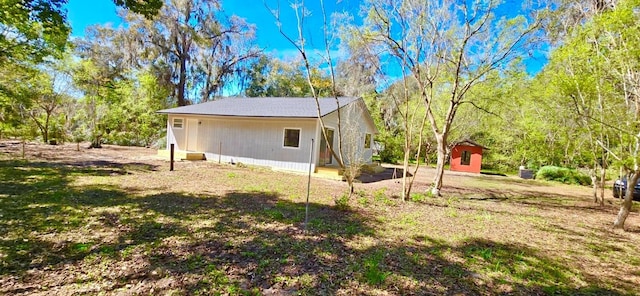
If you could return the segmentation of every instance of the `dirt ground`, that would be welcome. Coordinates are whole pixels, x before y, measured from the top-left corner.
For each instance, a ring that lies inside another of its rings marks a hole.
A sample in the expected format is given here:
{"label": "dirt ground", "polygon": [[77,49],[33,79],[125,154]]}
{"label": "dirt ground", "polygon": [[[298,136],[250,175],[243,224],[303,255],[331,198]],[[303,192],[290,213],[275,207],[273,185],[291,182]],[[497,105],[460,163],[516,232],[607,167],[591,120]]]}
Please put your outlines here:
{"label": "dirt ground", "polygon": [[307,182],[304,175],[201,161],[178,161],[173,172],[169,172],[169,162],[158,157],[155,149],[106,145],[101,149],[87,149],[88,143],[59,145],[27,144],[22,162],[22,143],[15,141],[0,141],[0,224],[0,294],[70,295],[81,294],[131,295],[135,294],[310,295],[487,295],[504,294],[623,295],[640,293],[640,218],[636,204],[623,232],[610,230],[621,201],[613,199],[608,189],[604,208],[593,203],[590,188],[508,177],[445,172],[442,199],[426,196],[434,174],[433,168],[419,168],[410,202],[402,202],[398,198],[402,185],[398,178],[356,184],[357,195],[344,208],[336,201],[348,191],[345,182],[313,177],[311,184],[311,233],[303,232]]}

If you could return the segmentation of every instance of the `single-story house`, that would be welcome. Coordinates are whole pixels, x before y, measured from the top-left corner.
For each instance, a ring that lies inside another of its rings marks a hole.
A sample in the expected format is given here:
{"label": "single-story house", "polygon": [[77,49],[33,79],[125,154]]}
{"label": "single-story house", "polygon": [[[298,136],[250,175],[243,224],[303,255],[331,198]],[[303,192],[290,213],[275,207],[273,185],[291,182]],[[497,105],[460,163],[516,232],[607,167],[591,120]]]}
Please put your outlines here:
{"label": "single-story house", "polygon": [[322,98],[318,100],[321,115],[328,133],[328,143],[322,135],[320,122],[318,118],[318,105],[314,98],[290,98],[278,97],[256,98],[238,98],[231,97],[209,102],[157,111],[168,115],[167,128],[167,148],[173,143],[176,151],[200,152],[209,160],[227,163],[242,163],[295,171],[308,171],[312,142],[313,144],[313,161],[310,168],[315,172],[318,167],[338,165],[327,148],[330,145],[338,154],[338,110],[340,110],[341,126],[343,137],[343,160],[348,163],[352,158],[364,163],[370,163],[372,158],[373,136],[378,131],[362,98],[347,97],[333,98]]}
{"label": "single-story house", "polygon": [[455,143],[451,151],[450,168],[451,171],[455,171],[475,173],[480,173],[481,169],[482,157],[483,149],[487,149],[487,148],[477,143],[470,140],[464,140],[459,142]]}

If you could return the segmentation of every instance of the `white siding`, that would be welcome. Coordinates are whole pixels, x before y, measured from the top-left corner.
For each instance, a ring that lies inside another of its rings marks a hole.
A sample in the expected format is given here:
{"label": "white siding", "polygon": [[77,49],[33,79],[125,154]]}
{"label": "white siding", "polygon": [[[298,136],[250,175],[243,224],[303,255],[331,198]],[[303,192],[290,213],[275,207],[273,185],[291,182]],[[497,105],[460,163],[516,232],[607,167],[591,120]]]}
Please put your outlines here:
{"label": "white siding", "polygon": [[[208,160],[215,161],[220,160],[225,163],[232,162],[239,162],[252,165],[268,166],[285,170],[306,171],[309,167],[309,157],[311,140],[316,132],[316,119],[286,119],[217,117],[215,118],[200,118],[201,123],[198,128],[198,145],[197,151],[204,152]],[[284,147],[284,128],[300,129],[300,143],[298,148]]]}
{"label": "white siding", "polygon": [[[280,169],[299,171],[309,171],[309,162],[311,139],[314,139],[314,152],[312,170],[318,165],[321,138],[322,136],[319,121],[314,118],[301,119],[297,118],[261,118],[179,115],[169,115],[168,119],[167,138],[167,148],[172,143],[176,144],[176,150],[190,150],[205,153],[207,160],[212,161],[243,163],[251,165],[267,166]],[[345,130],[357,131],[357,136],[352,140],[344,141],[345,145],[353,144],[355,149],[363,158],[365,163],[371,162],[372,154],[372,149],[364,149],[364,141],[365,133],[375,134],[376,129],[367,117],[363,116],[363,112],[367,112],[363,103],[356,102],[342,108],[341,113],[343,131],[346,135]],[[300,148],[284,147],[284,128],[300,129]],[[338,144],[337,111],[324,116],[325,126],[334,130],[334,149],[337,153]],[[190,134],[188,122],[192,122],[192,126],[197,127],[197,137],[195,149],[187,146],[186,136]],[[173,118],[183,118],[183,129],[173,128]],[[347,151],[352,146],[348,146],[342,150]]]}
{"label": "white siding", "polygon": [[[185,117],[173,115],[168,116],[167,131],[167,148],[168,150],[171,144],[175,144],[175,150],[185,150],[186,148],[185,138],[186,126],[186,121]],[[173,128],[173,118],[183,118],[183,128]]]}

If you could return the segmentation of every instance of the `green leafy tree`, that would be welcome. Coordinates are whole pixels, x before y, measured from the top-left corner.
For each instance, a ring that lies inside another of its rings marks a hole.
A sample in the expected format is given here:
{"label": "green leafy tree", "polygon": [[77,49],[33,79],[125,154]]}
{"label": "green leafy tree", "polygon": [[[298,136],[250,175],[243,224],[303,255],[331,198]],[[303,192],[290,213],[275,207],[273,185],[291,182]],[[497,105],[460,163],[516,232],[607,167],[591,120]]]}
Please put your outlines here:
{"label": "green leafy tree", "polygon": [[[249,97],[312,97],[311,87],[306,79],[302,61],[298,60],[289,60],[285,61],[275,58],[269,58],[263,55],[248,71],[248,77],[249,82],[246,88],[245,94]],[[329,76],[314,68],[311,72],[313,86],[320,97],[327,97],[331,96],[331,80]]]}
{"label": "green leafy tree", "polygon": [[[2,0],[0,4],[0,29],[2,33],[0,37],[0,65],[10,62],[17,63],[27,61],[38,63],[44,58],[50,56],[60,56],[67,46],[67,40],[71,29],[67,23],[65,6],[68,0]],[[149,0],[145,1],[129,0],[114,0],[115,4],[148,17],[155,16],[163,4],[163,0]]]}
{"label": "green leafy tree", "polygon": [[164,134],[166,122],[164,118],[155,114],[155,111],[171,107],[170,103],[167,99],[169,96],[169,89],[159,84],[157,79],[153,74],[148,71],[146,72],[138,72],[129,79],[120,81],[114,88],[114,92],[119,99],[115,102],[111,104],[109,109],[104,118],[104,127],[110,131],[105,137],[105,141],[113,144],[126,145],[144,146],[148,147],[154,144]]}
{"label": "green leafy tree", "polygon": [[[628,173],[628,184],[636,184],[640,176],[640,131],[637,124],[640,117],[640,61],[640,1],[636,0],[621,1],[612,9],[595,16],[589,21],[574,30],[565,44],[553,55],[550,68],[558,73],[559,84],[565,91],[567,101],[573,105],[572,111],[581,119],[588,133],[592,134],[592,148],[598,148],[617,159],[617,164],[623,167]],[[614,223],[614,228],[623,228],[631,208],[633,190],[627,190],[627,194]]]}

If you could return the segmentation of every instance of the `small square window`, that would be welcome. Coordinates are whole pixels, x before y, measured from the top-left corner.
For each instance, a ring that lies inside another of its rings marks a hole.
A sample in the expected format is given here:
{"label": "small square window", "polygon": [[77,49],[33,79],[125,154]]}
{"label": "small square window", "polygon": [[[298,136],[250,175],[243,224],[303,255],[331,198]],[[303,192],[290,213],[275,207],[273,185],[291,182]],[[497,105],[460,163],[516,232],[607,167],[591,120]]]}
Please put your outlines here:
{"label": "small square window", "polygon": [[369,133],[365,134],[365,139],[364,148],[366,149],[370,149],[371,147],[371,134],[367,134]]}
{"label": "small square window", "polygon": [[471,155],[470,151],[464,150],[461,155],[461,165],[470,165],[470,161]]}
{"label": "small square window", "polygon": [[174,118],[173,121],[173,127],[178,129],[182,129],[183,127],[183,119],[181,118]]}
{"label": "small square window", "polygon": [[284,134],[284,147],[288,147],[297,148],[299,147],[300,137],[300,129],[285,129]]}

